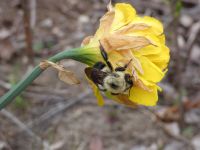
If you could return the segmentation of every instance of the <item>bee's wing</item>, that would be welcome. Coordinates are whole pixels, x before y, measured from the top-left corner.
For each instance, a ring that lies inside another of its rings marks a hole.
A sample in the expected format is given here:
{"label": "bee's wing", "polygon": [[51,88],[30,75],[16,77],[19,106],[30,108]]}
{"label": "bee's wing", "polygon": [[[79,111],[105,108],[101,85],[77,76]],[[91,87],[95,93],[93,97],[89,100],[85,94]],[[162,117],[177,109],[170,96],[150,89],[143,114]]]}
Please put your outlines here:
{"label": "bee's wing", "polygon": [[96,84],[101,84],[102,85],[103,84],[103,80],[107,75],[107,73],[95,68],[89,67],[88,66],[85,70],[85,72],[88,78],[91,80]]}
{"label": "bee's wing", "polygon": [[86,67],[88,68],[84,68],[86,69],[84,70],[87,77],[91,80],[93,79],[91,78],[92,70],[94,68],[90,67]]}

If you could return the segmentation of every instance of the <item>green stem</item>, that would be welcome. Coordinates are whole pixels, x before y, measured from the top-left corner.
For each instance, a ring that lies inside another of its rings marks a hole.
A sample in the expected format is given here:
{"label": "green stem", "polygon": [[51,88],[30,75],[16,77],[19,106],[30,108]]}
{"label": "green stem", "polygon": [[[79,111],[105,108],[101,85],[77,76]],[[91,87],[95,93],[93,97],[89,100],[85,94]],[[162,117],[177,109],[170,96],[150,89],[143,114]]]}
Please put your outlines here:
{"label": "green stem", "polygon": [[[94,49],[80,48],[75,48],[77,49],[72,49],[63,51],[59,53],[48,59],[48,60],[53,62],[57,62],[64,59],[73,59],[86,64],[88,65],[92,65],[95,63],[95,59],[93,58],[98,58],[97,53],[93,53],[96,51]],[[9,103],[13,101],[15,97],[19,95],[22,91],[36,79],[44,70],[39,67],[41,66],[37,65],[30,73],[14,86],[4,95],[0,98],[0,110],[7,106]]]}

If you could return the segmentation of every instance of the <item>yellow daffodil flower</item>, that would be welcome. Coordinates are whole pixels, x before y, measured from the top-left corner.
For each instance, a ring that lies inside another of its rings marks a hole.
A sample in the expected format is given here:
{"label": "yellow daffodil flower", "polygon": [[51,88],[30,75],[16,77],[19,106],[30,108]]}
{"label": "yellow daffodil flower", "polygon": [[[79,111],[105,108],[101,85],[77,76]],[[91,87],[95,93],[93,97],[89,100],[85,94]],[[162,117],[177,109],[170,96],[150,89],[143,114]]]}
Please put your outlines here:
{"label": "yellow daffodil flower", "polygon": [[[162,24],[156,19],[148,16],[142,17],[138,16],[134,8],[130,4],[122,3],[117,3],[113,8],[111,4],[108,7],[108,12],[101,18],[99,27],[94,36],[86,37],[83,41],[81,47],[63,51],[51,57],[47,60],[43,61],[30,72],[30,74],[25,77],[0,98],[0,110],[12,101],[17,96],[41,74],[45,70],[49,67],[55,68],[58,72],[58,77],[67,84],[78,84],[79,81],[72,72],[64,68],[63,66],[55,63],[65,59],[73,59],[89,66],[85,70],[87,76],[90,83],[98,100],[98,104],[102,106],[105,103],[101,94],[103,94],[119,103],[132,107],[137,105],[154,106],[158,100],[158,90],[161,90],[157,83],[161,81],[167,71],[167,67],[169,60],[169,50],[165,43],[165,37]],[[95,71],[101,74],[101,79],[97,82],[104,82],[100,85],[94,82],[95,74],[87,74],[90,71]],[[110,81],[108,77],[112,77],[112,86],[116,88],[116,82],[118,82],[118,91],[114,93],[114,89],[104,88],[108,86]],[[104,65],[104,68],[109,70],[95,69],[95,65]],[[117,72],[116,68],[122,68],[123,65],[127,67]],[[120,82],[116,80],[117,76],[120,78]],[[104,84],[105,79],[107,82]]]}
{"label": "yellow daffodil flower", "polygon": [[[90,36],[85,38],[82,43],[83,47],[91,48],[95,51],[99,51],[100,42],[108,55],[108,59],[115,68],[119,65],[123,65],[132,60],[128,67],[127,72],[132,75],[133,81],[133,85],[130,90],[129,94],[123,94],[113,95],[108,92],[110,91],[104,92],[108,97],[122,104],[132,107],[136,105],[136,104],[148,106],[153,106],[157,104],[158,98],[158,91],[161,88],[156,84],[161,81],[165,74],[167,69],[166,68],[168,64],[170,56],[169,55],[169,50],[165,43],[165,37],[162,23],[156,19],[148,16],[141,17],[136,14],[136,10],[129,4],[123,3],[118,3],[113,7],[109,4],[108,11],[100,20],[100,25],[94,36]],[[103,105],[104,101],[100,91],[96,85],[90,80],[91,85],[98,100],[98,105]]]}

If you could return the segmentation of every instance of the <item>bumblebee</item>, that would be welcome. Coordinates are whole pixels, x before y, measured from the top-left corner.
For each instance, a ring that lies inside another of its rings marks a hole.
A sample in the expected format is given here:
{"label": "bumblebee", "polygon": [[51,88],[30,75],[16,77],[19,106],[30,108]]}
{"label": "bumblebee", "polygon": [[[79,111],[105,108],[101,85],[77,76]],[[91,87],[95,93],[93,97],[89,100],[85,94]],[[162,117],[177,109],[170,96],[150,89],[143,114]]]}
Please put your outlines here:
{"label": "bumblebee", "polygon": [[100,43],[100,51],[102,56],[105,61],[105,63],[103,62],[98,62],[92,67],[87,67],[85,70],[85,72],[88,78],[94,82],[101,92],[102,91],[107,92],[105,91],[111,92],[112,95],[124,94],[128,94],[128,93],[133,85],[133,82],[132,77],[130,74],[126,73],[125,72],[128,66],[132,60],[130,60],[127,64],[122,67],[119,67],[113,68],[112,64],[109,62],[107,53],[106,52]]}

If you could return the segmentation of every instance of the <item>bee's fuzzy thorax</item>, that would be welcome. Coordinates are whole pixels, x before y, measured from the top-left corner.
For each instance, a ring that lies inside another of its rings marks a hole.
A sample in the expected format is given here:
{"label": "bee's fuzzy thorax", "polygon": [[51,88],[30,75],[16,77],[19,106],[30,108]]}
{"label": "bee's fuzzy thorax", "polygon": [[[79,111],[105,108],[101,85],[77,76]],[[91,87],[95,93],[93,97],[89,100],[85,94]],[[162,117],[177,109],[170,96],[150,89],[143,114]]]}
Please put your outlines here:
{"label": "bee's fuzzy thorax", "polygon": [[127,84],[124,78],[125,77],[125,73],[123,72],[115,72],[110,74],[104,78],[103,85],[109,92],[117,94],[120,93],[124,93],[126,91],[127,85]]}

